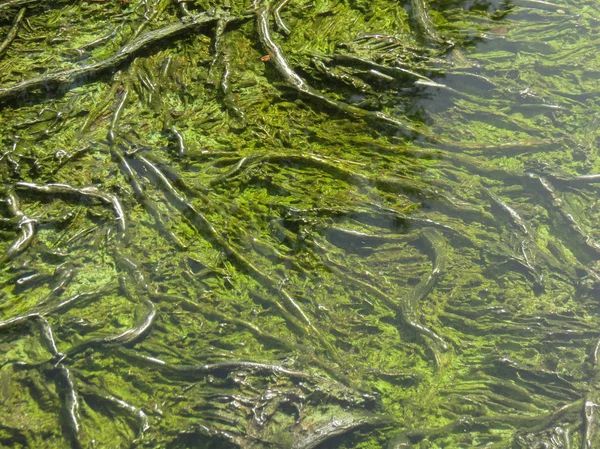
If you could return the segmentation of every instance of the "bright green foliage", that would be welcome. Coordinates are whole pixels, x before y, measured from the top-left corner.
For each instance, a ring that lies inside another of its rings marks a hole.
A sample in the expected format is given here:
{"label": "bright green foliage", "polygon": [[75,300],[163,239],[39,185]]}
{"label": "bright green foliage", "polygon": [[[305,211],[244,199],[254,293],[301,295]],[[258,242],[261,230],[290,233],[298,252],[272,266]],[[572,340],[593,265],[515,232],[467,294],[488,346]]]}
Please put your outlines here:
{"label": "bright green foliage", "polygon": [[594,448],[600,445],[599,394],[600,283],[599,172],[600,112],[599,6],[595,0],[571,0],[561,5],[541,1],[381,0],[202,1],[138,0],[8,1],[0,5],[0,40],[7,36],[0,61],[0,447],[15,448],[361,448]]}

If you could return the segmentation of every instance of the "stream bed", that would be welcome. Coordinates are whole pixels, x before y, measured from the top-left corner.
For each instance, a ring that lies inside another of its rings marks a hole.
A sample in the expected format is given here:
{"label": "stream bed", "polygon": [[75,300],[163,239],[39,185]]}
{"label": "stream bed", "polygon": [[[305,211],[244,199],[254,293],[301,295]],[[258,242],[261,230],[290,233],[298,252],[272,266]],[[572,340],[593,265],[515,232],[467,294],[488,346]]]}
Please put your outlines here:
{"label": "stream bed", "polygon": [[35,448],[450,449],[461,448],[600,449],[600,3],[596,0],[75,0],[1,0],[0,13],[0,448]]}

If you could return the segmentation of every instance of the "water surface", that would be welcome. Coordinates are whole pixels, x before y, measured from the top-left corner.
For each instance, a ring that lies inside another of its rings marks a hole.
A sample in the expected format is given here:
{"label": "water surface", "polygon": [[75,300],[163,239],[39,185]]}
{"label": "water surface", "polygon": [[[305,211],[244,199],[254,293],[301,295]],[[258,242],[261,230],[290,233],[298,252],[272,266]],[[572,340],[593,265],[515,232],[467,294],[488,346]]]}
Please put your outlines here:
{"label": "water surface", "polygon": [[7,0],[0,7],[0,125],[0,446],[12,448],[197,448],[600,448],[598,413],[600,238],[598,201],[600,121],[599,7],[596,1],[475,1],[317,0],[313,2],[118,0],[76,2]]}

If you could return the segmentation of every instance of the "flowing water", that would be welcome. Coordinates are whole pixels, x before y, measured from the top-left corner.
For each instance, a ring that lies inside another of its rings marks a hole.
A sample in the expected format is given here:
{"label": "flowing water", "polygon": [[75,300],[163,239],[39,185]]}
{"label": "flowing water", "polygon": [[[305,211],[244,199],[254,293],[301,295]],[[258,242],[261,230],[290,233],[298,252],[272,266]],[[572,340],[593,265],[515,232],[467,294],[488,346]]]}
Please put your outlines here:
{"label": "flowing water", "polygon": [[600,448],[600,158],[600,5],[597,0],[281,0],[76,0],[2,0],[0,8],[0,446],[10,448],[500,448]]}

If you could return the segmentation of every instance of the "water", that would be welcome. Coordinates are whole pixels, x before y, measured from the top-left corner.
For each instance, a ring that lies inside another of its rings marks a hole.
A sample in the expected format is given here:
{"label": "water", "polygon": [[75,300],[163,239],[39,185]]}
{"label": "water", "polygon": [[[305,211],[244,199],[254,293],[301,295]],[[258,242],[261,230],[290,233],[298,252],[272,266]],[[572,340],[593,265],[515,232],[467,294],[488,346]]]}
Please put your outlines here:
{"label": "water", "polygon": [[0,180],[0,446],[47,448],[193,447],[292,448],[600,448],[598,429],[599,280],[598,177],[599,108],[598,5],[592,1],[444,2],[324,1],[282,3],[280,24],[262,2],[190,2],[180,7],[166,0],[89,2],[11,2],[0,3],[0,36],[9,36],[0,57]]}

